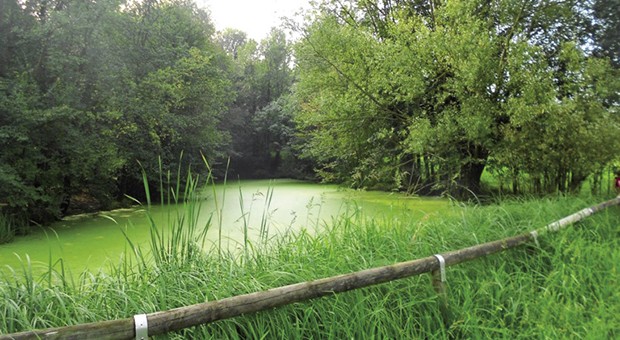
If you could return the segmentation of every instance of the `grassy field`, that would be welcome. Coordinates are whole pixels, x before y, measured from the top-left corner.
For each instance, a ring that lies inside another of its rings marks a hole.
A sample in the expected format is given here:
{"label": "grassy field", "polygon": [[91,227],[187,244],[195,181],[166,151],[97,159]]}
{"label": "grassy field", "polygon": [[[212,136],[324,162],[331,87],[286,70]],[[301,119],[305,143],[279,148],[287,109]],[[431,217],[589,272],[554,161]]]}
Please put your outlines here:
{"label": "grassy field", "polygon": [[[4,333],[119,318],[173,308],[414,259],[530,231],[602,200],[598,198],[557,197],[549,199],[514,200],[495,205],[455,207],[452,214],[426,219],[393,216],[382,220],[369,219],[355,210],[333,220],[322,234],[302,233],[283,237],[266,244],[245,244],[246,252],[203,255],[193,247],[181,247],[188,242],[183,232],[195,232],[186,220],[178,219],[177,234],[154,236],[156,257],[143,255],[129,244],[126,260],[108,274],[85,273],[77,277],[64,274],[60,262],[43,277],[33,277],[25,258],[23,270],[0,279],[0,333]],[[159,338],[268,339],[301,339],[524,338],[573,338],[604,339],[620,337],[620,272],[620,208],[614,207],[560,233],[541,236],[538,246],[530,245],[447,269],[449,315],[447,320],[440,313],[438,298],[431,285],[429,275],[424,275],[188,329]],[[186,212],[194,215],[190,205]]]}

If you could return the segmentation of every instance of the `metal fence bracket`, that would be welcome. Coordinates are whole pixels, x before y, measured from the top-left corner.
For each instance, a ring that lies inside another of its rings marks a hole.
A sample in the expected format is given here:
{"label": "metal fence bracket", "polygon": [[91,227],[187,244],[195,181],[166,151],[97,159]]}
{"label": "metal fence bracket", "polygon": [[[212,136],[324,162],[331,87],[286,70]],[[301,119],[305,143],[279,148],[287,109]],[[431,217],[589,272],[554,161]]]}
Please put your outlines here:
{"label": "metal fence bracket", "polygon": [[145,314],[137,314],[139,315],[134,315],[135,333],[135,339],[138,340],[144,340],[148,339],[148,322],[147,315]]}
{"label": "metal fence bracket", "polygon": [[530,232],[530,234],[534,240],[535,243],[537,247],[541,247],[540,246],[538,239],[538,231],[536,230],[534,230]]}
{"label": "metal fence bracket", "polygon": [[440,278],[442,283],[445,283],[446,281],[446,277],[445,260],[443,256],[438,254],[435,254],[434,257],[436,257],[439,262],[440,266]]}

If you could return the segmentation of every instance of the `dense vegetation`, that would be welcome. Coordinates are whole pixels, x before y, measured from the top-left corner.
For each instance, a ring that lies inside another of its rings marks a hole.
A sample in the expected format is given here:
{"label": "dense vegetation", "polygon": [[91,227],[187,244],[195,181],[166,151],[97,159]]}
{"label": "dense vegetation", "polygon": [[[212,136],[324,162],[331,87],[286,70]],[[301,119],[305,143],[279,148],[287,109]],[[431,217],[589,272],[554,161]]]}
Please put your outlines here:
{"label": "dense vegetation", "polygon": [[[423,257],[533,230],[594,203],[596,198],[571,198],[507,201],[499,205],[466,208],[459,207],[420,219],[419,213],[372,220],[355,209],[331,221],[321,233],[304,232],[276,239],[242,244],[245,251],[239,253],[195,252],[201,238],[195,238],[195,210],[190,202],[181,210],[171,210],[181,214],[169,233],[154,235],[151,247],[154,257],[131,247],[124,261],[105,273],[84,273],[78,277],[67,274],[61,261],[40,277],[34,275],[29,263],[25,261],[24,267],[0,279],[0,334],[32,329],[121,318],[198,303]],[[447,272],[449,312],[444,320],[428,274],[402,280],[184,330],[164,338],[244,339],[249,338],[323,339],[364,338],[415,339],[420,338],[582,338],[611,339],[620,336],[620,296],[616,289],[620,273],[615,269],[620,258],[620,244],[617,234],[618,209],[614,207],[562,232],[539,237],[539,246],[534,244],[448,268]]]}
{"label": "dense vegetation", "polygon": [[522,193],[526,183],[536,193],[577,191],[586,178],[600,179],[603,170],[615,161],[620,145],[618,54],[618,18],[613,0],[567,1],[435,1],[431,0],[321,1],[296,28],[302,38],[294,47],[279,28],[259,43],[232,29],[216,33],[207,13],[189,0],[116,0],[94,1],[60,0],[1,0],[0,7],[0,234],[7,239],[30,223],[46,223],[68,212],[112,207],[127,196],[142,197],[141,167],[152,180],[171,169],[209,161],[214,174],[245,177],[308,176],[316,169],[320,178],[359,187],[391,189],[417,193],[445,193],[463,198],[480,192],[483,171],[499,177],[500,188]]}
{"label": "dense vegetation", "polygon": [[282,109],[292,78],[290,66],[290,48],[283,32],[275,29],[260,43],[250,40],[241,32],[228,31],[216,33],[206,12],[188,0],[165,0],[127,1],[1,0],[0,6],[0,219],[4,228],[19,229],[31,222],[46,223],[72,211],[111,208],[127,195],[138,198],[144,196],[140,168],[144,168],[149,178],[156,179],[160,171],[202,162],[203,156],[223,173],[227,158],[232,157],[231,175],[239,173],[247,177],[285,172],[289,176],[297,174],[291,160],[295,153],[288,147],[293,121]]}
{"label": "dense vegetation", "polygon": [[618,74],[618,33],[610,31],[619,24],[617,1],[423,1],[323,1],[320,12],[304,28],[305,37],[297,46],[299,78],[296,90],[302,109],[298,122],[308,138],[306,153],[320,162],[322,176],[364,187],[380,186],[422,193],[447,191],[460,197],[480,192],[481,176],[485,170],[498,176],[504,187],[519,193],[522,183],[529,183],[535,193],[576,191],[588,176],[597,176],[618,154],[620,129],[618,108],[620,85]]}
{"label": "dense vegetation", "polygon": [[[317,2],[303,23],[290,23],[302,37],[293,45],[280,28],[258,43],[237,30],[215,31],[208,14],[189,0],[0,0],[0,244],[27,230],[28,224],[49,222],[73,211],[112,208],[128,197],[145,198],[143,179],[152,179],[151,194],[156,195],[166,179],[182,187],[177,171],[211,163],[210,175],[243,177],[312,176],[361,188],[375,188],[466,197],[483,192],[482,173],[492,175],[499,190],[539,194],[577,191],[589,177],[596,192],[605,170],[619,165],[620,135],[620,19],[617,0],[325,0]],[[198,183],[186,176],[187,192],[175,192],[174,199],[188,198],[167,235],[154,233],[149,250],[137,248],[128,240],[126,259],[108,271],[74,276],[65,272],[62,260],[50,264],[48,273],[37,278],[26,258],[23,267],[0,277],[0,333],[127,317],[426,256],[531,230],[599,200],[588,195],[504,202],[490,206],[455,207],[456,213],[436,217],[402,216],[375,221],[354,210],[331,221],[319,235],[306,232],[253,243],[246,240],[241,253],[198,252],[195,202],[191,202]],[[533,245],[448,269],[450,317],[444,320],[426,275],[187,330],[169,337],[188,338],[581,338],[619,338],[620,322],[619,272],[618,210],[614,208],[560,234],[546,236]]]}

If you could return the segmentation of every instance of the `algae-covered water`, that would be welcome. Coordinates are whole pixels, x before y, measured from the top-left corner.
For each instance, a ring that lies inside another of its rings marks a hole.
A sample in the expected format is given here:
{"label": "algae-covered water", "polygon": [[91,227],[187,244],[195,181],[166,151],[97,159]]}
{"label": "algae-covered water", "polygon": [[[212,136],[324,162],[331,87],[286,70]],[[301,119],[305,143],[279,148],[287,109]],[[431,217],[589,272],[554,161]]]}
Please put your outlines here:
{"label": "algae-covered water", "polygon": [[[208,248],[221,244],[222,248],[232,250],[242,247],[246,233],[250,242],[256,241],[261,233],[267,239],[289,232],[297,232],[303,228],[310,232],[317,232],[334,218],[346,214],[360,214],[372,218],[402,218],[416,220],[449,211],[449,201],[442,199],[410,197],[396,193],[355,191],[332,185],[318,184],[291,180],[243,181],[204,189],[199,220],[199,225],[205,225],[211,220],[207,234]],[[0,245],[0,271],[21,270],[23,265],[32,266],[35,273],[45,272],[51,262],[58,268],[61,261],[65,268],[75,274],[85,270],[96,271],[120,262],[122,257],[129,249],[125,233],[135,245],[148,248],[150,227],[144,207],[138,206],[133,208],[69,217],[48,227],[41,228],[27,236],[17,238],[11,243]],[[165,228],[169,223],[170,212],[173,207],[154,205],[151,209],[151,215],[158,227]]]}

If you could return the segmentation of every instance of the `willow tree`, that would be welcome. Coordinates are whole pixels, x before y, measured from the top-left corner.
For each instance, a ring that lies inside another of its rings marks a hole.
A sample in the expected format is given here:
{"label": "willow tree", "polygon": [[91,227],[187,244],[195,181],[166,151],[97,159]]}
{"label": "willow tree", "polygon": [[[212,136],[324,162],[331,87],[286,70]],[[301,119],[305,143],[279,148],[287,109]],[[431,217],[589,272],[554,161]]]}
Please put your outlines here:
{"label": "willow tree", "polygon": [[[593,147],[600,151],[596,164],[608,161],[614,151],[602,146],[619,130],[615,122],[604,125],[613,110],[613,105],[604,105],[606,93],[614,90],[610,69],[605,62],[589,58],[578,48],[582,31],[563,27],[579,17],[579,8],[566,2],[532,1],[367,1],[323,2],[315,19],[304,29],[305,36],[296,49],[300,75],[296,93],[303,109],[297,119],[310,140],[306,154],[319,160],[324,177],[350,181],[355,186],[386,186],[414,191],[433,188],[459,195],[479,191],[482,172],[491,164],[495,169],[533,172],[537,169],[532,154],[532,144],[555,139],[557,129],[531,130],[528,124],[549,124],[571,118],[571,128],[561,131],[569,136],[555,142],[572,162],[564,162],[555,175],[580,172],[570,180],[580,181],[591,170],[583,156]],[[550,151],[542,147],[537,150],[545,155]],[[537,119],[542,116],[548,117],[546,122]]]}

